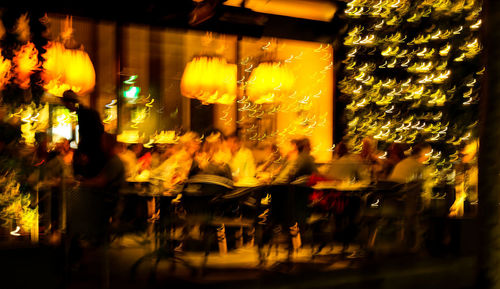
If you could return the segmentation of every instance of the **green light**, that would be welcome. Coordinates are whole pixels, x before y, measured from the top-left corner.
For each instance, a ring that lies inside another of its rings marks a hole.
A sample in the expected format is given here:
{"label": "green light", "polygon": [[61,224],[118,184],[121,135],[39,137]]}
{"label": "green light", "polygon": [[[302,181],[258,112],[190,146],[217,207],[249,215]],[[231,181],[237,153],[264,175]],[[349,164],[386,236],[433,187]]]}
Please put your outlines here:
{"label": "green light", "polygon": [[124,81],[125,84],[134,84],[136,79],[137,79],[138,76],[136,75],[132,75],[134,76],[130,76],[128,80]]}
{"label": "green light", "polygon": [[140,88],[135,86],[131,86],[129,89],[124,91],[124,97],[127,98],[134,98],[134,99],[138,97],[140,90]]}

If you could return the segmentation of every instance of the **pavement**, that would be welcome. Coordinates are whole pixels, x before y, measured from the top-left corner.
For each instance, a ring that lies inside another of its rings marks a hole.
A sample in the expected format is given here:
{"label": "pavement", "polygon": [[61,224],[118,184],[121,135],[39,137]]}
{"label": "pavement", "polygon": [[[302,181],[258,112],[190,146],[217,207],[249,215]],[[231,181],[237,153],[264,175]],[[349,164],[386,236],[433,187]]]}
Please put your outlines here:
{"label": "pavement", "polygon": [[[476,257],[470,254],[466,255],[446,254],[439,256],[412,254],[391,254],[385,253],[354,258],[346,258],[347,254],[341,254],[339,245],[328,246],[312,260],[311,256],[312,249],[305,247],[293,256],[292,262],[287,262],[287,254],[284,247],[271,251],[265,264],[260,264],[256,247],[245,247],[237,249],[230,249],[226,255],[220,255],[216,250],[212,250],[207,259],[205,269],[201,270],[204,259],[203,251],[187,251],[176,253],[177,262],[172,262],[170,251],[163,254],[159,261],[155,258],[144,258],[141,262],[137,263],[139,259],[152,253],[153,257],[159,256],[152,242],[143,236],[137,235],[128,235],[114,241],[107,250],[86,250],[81,266],[72,269],[68,278],[64,278],[64,250],[59,246],[22,244],[0,247],[0,279],[5,289],[28,288],[67,288],[71,289],[106,288],[216,288],[220,289],[227,288],[334,288],[338,289],[357,288],[383,289],[398,288],[410,288],[468,289],[473,288],[475,275]],[[349,247],[348,254],[355,251],[357,247]]]}

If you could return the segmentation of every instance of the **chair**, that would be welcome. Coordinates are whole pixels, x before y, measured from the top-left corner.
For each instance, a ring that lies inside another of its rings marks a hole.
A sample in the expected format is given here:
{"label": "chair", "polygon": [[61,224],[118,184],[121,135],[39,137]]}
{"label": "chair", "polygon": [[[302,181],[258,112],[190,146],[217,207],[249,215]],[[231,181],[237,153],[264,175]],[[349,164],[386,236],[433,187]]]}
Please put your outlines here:
{"label": "chair", "polygon": [[182,194],[181,204],[186,214],[184,222],[184,239],[186,238],[187,230],[194,227],[199,226],[204,246],[204,258],[201,268],[202,272],[204,271],[213,241],[214,236],[217,240],[220,254],[225,254],[227,251],[227,244],[225,232],[225,226],[223,217],[230,215],[231,210],[230,201],[226,202],[222,197],[233,190],[232,181],[226,178],[214,175],[200,175],[194,176],[188,180],[185,188]]}
{"label": "chair", "polygon": [[[305,228],[306,220],[309,214],[308,197],[312,190],[310,187],[289,184],[287,185],[273,185],[262,191],[256,200],[263,200],[268,194],[270,197],[270,202],[257,201],[260,212],[256,221],[258,231],[256,233],[260,262],[262,263],[266,262],[266,257],[269,256],[273,246],[275,246],[277,251],[283,231],[285,231],[286,241],[288,245],[288,257],[287,261],[290,263],[293,253],[298,251],[302,244],[300,233],[301,229]],[[266,242],[269,243],[268,253],[264,255],[263,247]]]}
{"label": "chair", "polygon": [[422,181],[415,181],[395,186],[390,190],[378,191],[378,198],[373,198],[370,206],[372,210],[371,215],[377,218],[375,228],[368,241],[368,247],[373,248],[381,233],[391,231],[396,231],[396,240],[405,251],[411,251],[417,249],[421,244],[420,226],[419,219],[423,207],[421,198],[422,188]]}

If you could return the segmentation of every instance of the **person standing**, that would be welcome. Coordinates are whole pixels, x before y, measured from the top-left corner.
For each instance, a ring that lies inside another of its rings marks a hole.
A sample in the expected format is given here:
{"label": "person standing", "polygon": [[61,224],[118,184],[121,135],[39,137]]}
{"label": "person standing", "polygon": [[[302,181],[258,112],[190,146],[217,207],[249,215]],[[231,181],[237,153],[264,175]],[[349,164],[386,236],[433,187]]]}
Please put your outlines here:
{"label": "person standing", "polygon": [[98,112],[81,104],[78,99],[78,95],[73,90],[66,90],[61,98],[63,105],[72,112],[76,112],[78,119],[78,147],[73,158],[73,162],[74,174],[87,178],[96,176],[98,172],[100,172],[104,164],[104,154],[101,148],[101,138],[104,132],[104,127]]}

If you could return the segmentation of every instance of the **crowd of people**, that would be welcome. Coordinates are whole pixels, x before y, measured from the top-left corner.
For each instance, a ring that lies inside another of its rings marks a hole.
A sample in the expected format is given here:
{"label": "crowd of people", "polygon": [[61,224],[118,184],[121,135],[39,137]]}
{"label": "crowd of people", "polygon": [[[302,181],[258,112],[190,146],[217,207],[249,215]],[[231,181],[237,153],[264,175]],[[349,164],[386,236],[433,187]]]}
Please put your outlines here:
{"label": "crowd of people", "polygon": [[[215,129],[207,131],[202,135],[193,131],[181,133],[176,140],[168,144],[157,144],[149,148],[140,143],[123,143],[117,141],[116,135],[106,133],[97,112],[80,104],[74,91],[66,91],[61,100],[69,110],[76,112],[79,124],[79,141],[77,149],[72,149],[68,140],[60,139],[49,150],[47,133],[36,134],[36,147],[31,154],[20,156],[30,169],[25,180],[40,191],[40,212],[50,212],[44,216],[47,220],[42,229],[53,232],[58,228],[66,227],[62,190],[68,188],[74,191],[68,201],[68,232],[93,235],[97,240],[104,237],[114,213],[120,191],[126,181],[154,181],[165,195],[195,175],[215,175],[228,180],[235,186],[255,186],[263,184],[311,184],[313,180],[318,180],[349,183],[375,183],[381,181],[404,183],[429,179],[425,164],[431,155],[432,147],[425,143],[409,146],[397,143],[391,144],[385,152],[378,151],[375,139],[367,137],[362,142],[362,149],[355,153],[344,140],[336,144],[331,161],[327,164],[317,164],[311,153],[311,143],[307,137],[298,137],[278,143],[264,143],[252,148],[236,134],[226,135]],[[463,164],[457,174],[457,180],[463,182],[457,186],[457,199],[451,209],[450,216],[463,216],[463,201],[470,199],[470,203],[477,201],[477,191],[473,195],[474,178],[469,176],[476,156],[468,157],[463,156]],[[14,167],[10,163],[22,151],[15,147],[20,137],[14,126],[3,123],[0,148],[2,170]],[[423,198],[428,193],[424,187]],[[472,185],[464,186],[465,181]],[[89,214],[89,210],[97,213]]]}

